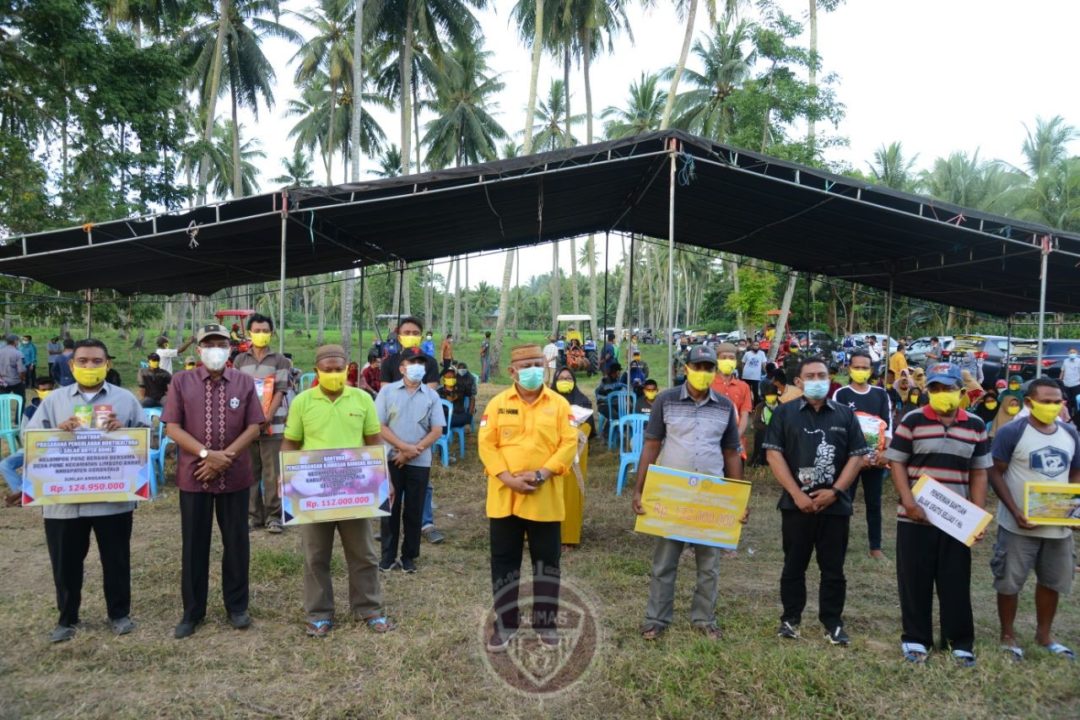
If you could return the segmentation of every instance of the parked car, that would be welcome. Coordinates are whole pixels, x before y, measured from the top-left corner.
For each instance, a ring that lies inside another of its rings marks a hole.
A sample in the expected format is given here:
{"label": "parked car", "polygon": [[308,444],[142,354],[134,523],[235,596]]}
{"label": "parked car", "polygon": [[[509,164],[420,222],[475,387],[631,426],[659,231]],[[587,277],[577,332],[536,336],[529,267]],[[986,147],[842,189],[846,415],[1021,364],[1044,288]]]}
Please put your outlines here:
{"label": "parked car", "polygon": [[[925,365],[926,361],[926,354],[931,345],[931,336],[925,336],[915,339],[906,351],[906,355],[909,365]],[[955,343],[953,336],[936,336],[939,340],[942,350],[946,352],[951,351]]]}
{"label": "parked car", "polygon": [[[831,357],[834,350],[839,349],[839,344],[828,332],[816,330],[810,330],[810,345],[814,352]],[[800,348],[805,351],[807,344],[806,340],[807,336],[807,330],[797,330],[792,333],[798,340]]]}
{"label": "parked car", "polygon": [[[1026,381],[1034,378],[1036,374],[1036,364],[1038,360],[1038,340],[1013,341],[1013,352],[1009,358],[1008,369],[1009,375],[1018,374]],[[1043,339],[1042,374],[1051,377],[1060,378],[1061,364],[1072,348],[1080,348],[1080,340]]]}
{"label": "parked car", "polygon": [[859,333],[852,336],[856,348],[860,348],[865,346],[867,336],[872,335],[877,339],[879,349],[884,348],[886,337],[888,340],[888,346],[889,348],[888,355],[895,353],[898,346],[897,340],[887,336],[883,333]]}
{"label": "parked car", "polygon": [[[953,347],[943,353],[944,358],[955,364],[960,364],[964,353],[971,352],[981,361],[983,373],[983,386],[988,388],[993,386],[998,379],[1007,379],[1008,369],[1008,359],[1013,353],[1013,348],[1009,343],[1009,338],[1005,336],[989,335],[956,335]],[[1014,344],[1019,341],[1013,339]]]}

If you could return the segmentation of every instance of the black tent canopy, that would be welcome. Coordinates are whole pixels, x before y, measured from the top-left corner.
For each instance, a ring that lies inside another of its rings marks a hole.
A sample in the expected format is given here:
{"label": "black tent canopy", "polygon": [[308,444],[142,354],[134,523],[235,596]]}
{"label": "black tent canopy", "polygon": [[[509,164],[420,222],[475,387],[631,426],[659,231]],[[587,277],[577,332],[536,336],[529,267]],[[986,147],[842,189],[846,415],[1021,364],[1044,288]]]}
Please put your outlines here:
{"label": "black tent canopy", "polygon": [[111,288],[124,293],[209,293],[228,286],[279,279],[283,269],[287,278],[394,261],[410,262],[557,240],[592,232],[616,231],[668,238],[670,161],[675,156],[674,237],[678,242],[781,263],[798,270],[844,278],[902,294],[998,315],[1038,310],[1041,249],[1048,248],[1046,311],[1080,311],[1077,265],[1080,260],[1080,237],[907,194],[728,147],[676,131],[664,132],[463,168],[367,182],[260,195],[177,212],[8,238],[0,251],[0,272],[33,278],[58,289]]}

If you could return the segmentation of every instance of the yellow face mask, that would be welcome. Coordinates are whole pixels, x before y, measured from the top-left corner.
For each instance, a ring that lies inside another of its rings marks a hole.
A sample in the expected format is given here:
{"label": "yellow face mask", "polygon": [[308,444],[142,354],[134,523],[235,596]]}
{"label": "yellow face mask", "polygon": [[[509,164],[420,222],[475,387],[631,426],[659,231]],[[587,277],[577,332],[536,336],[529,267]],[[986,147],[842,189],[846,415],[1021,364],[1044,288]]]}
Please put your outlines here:
{"label": "yellow face mask", "polygon": [[645,390],[644,395],[647,400],[651,401],[655,400],[655,399],[658,394],[658,390]]}
{"label": "yellow face mask", "polygon": [[1031,414],[1038,422],[1045,424],[1052,424],[1057,418],[1061,410],[1062,403],[1042,403],[1032,401],[1030,406]]}
{"label": "yellow face mask", "polygon": [[399,342],[402,348],[405,349],[417,347],[421,344],[421,337],[418,335],[399,335]]}
{"label": "yellow face mask", "polygon": [[777,405],[778,396],[774,394],[769,394],[765,396],[766,405],[773,406]]}
{"label": "yellow face mask", "polygon": [[1008,389],[1015,391],[1020,389],[1020,384],[1016,383],[1009,383],[1008,387],[1010,388]]}
{"label": "yellow face mask", "polygon": [[72,373],[77,383],[83,387],[96,387],[101,385],[105,380],[108,370],[107,365],[93,368],[88,368],[73,366]]}
{"label": "yellow face mask", "polygon": [[318,371],[319,386],[332,393],[340,392],[345,386],[347,373],[345,371],[335,372],[330,372]]}
{"label": "yellow face mask", "polygon": [[736,370],[736,361],[731,359],[722,359],[718,361],[718,369],[721,374],[726,375],[730,375]]}
{"label": "yellow face mask", "polygon": [[158,369],[160,366],[160,361],[151,360],[147,362],[150,369]]}
{"label": "yellow face mask", "polygon": [[260,348],[267,347],[270,345],[272,333],[268,332],[253,332],[250,333],[250,338],[254,346]]}
{"label": "yellow face mask", "polygon": [[443,380],[443,385],[448,388],[452,388],[456,386],[456,379],[452,378],[448,378]]}
{"label": "yellow face mask", "polygon": [[716,375],[715,371],[706,371],[688,370],[687,375],[687,381],[691,387],[699,391],[707,390],[711,385]]}
{"label": "yellow face mask", "polygon": [[994,410],[998,407],[998,403],[993,400],[988,400],[984,402],[984,406],[989,410]]}
{"label": "yellow face mask", "polygon": [[190,363],[192,364],[185,364],[185,370],[193,370],[196,368],[196,364]]}
{"label": "yellow face mask", "polygon": [[909,400],[912,404],[916,404],[918,403],[920,398],[919,394],[913,394],[915,393],[909,395]]}
{"label": "yellow face mask", "polygon": [[573,390],[574,382],[570,380],[557,380],[556,383],[556,389],[559,393],[564,395],[569,393]]}
{"label": "yellow face mask", "polygon": [[1009,405],[1005,410],[1008,415],[1013,416],[1017,415],[1021,408],[1017,405]]}
{"label": "yellow face mask", "polygon": [[943,414],[949,414],[957,410],[960,406],[960,399],[961,393],[958,389],[953,391],[947,391],[931,393],[929,397],[931,407],[935,412]]}
{"label": "yellow face mask", "polygon": [[36,390],[37,397],[41,400],[43,400],[52,392],[49,390]]}
{"label": "yellow face mask", "polygon": [[857,384],[865,384],[869,379],[871,375],[871,370],[867,369],[851,369],[849,373],[851,381]]}

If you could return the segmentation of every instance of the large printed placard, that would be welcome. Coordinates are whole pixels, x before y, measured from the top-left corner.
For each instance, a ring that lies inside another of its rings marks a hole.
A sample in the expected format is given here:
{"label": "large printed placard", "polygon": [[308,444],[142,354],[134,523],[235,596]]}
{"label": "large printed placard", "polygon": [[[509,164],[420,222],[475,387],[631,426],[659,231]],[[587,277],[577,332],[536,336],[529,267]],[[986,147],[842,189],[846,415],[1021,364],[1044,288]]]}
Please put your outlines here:
{"label": "large printed placard", "polygon": [[282,493],[282,522],[287,525],[293,525],[341,520],[378,517],[389,515],[389,495],[390,487],[385,450],[382,446],[365,446],[348,449],[308,450],[282,452],[280,458],[283,482]]}
{"label": "large printed placard", "polygon": [[742,528],[742,521],[750,496],[750,482],[717,477],[651,465],[648,470],[642,496],[642,505],[646,514],[637,516],[635,531],[681,541],[730,549],[737,548]]}
{"label": "large printed placard", "polygon": [[992,516],[988,513],[951,490],[946,486],[927,475],[923,475],[913,487],[912,491],[915,501],[923,510],[930,523],[969,547],[973,545],[977,536],[988,526]]}
{"label": "large printed placard", "polygon": [[75,503],[136,501],[149,499],[149,481],[151,469],[149,464],[150,428],[125,428],[110,432],[88,429],[73,432],[45,429],[25,431],[24,481],[22,503],[25,507]]}
{"label": "large printed placard", "polygon": [[1025,486],[1024,514],[1030,522],[1040,525],[1051,525],[1080,527],[1080,484],[1027,482]]}

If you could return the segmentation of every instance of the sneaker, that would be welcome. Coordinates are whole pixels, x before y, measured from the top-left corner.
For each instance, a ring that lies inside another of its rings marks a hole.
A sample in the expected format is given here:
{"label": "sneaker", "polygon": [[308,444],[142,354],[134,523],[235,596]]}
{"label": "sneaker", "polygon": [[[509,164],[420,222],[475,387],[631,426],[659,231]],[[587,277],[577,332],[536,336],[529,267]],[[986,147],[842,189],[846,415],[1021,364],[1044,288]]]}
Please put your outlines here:
{"label": "sneaker", "polygon": [[128,634],[134,630],[136,626],[129,616],[114,620],[110,620],[110,624],[115,634],[119,636]]}
{"label": "sneaker", "polygon": [[174,639],[183,639],[189,637],[194,634],[197,627],[203,621],[193,621],[183,620],[175,626],[174,633]]}
{"label": "sneaker", "polygon": [[50,634],[49,638],[51,643],[58,643],[68,641],[74,638],[76,634],[76,628],[73,626],[66,626],[58,625]]}
{"label": "sneaker", "polygon": [[433,544],[441,544],[445,539],[445,535],[441,532],[433,525],[428,525],[421,529],[423,537]]}
{"label": "sneaker", "polygon": [[399,564],[396,560],[392,561],[388,561],[384,560],[379,562],[379,570],[382,572],[389,572],[395,569],[400,569],[401,566]]}
{"label": "sneaker", "polygon": [[842,625],[838,625],[832,631],[826,630],[825,637],[831,645],[848,646],[850,643],[850,639]]}
{"label": "sneaker", "polygon": [[271,534],[280,534],[284,532],[284,527],[280,520],[275,518],[268,521],[266,528],[267,532]]}
{"label": "sneaker", "polygon": [[400,565],[401,569],[407,574],[412,574],[417,572],[417,568],[414,560],[410,559],[402,559]]}
{"label": "sneaker", "polygon": [[799,628],[798,624],[793,624],[787,621],[782,621],[778,629],[777,634],[778,636],[786,639],[795,640],[800,639]]}
{"label": "sneaker", "polygon": [[494,629],[486,644],[487,651],[493,653],[501,653],[506,651],[517,631],[500,632],[498,629]]}
{"label": "sneaker", "polygon": [[326,637],[333,627],[332,621],[327,619],[324,619],[306,623],[306,627],[305,631],[307,636],[317,638],[321,638]]}

